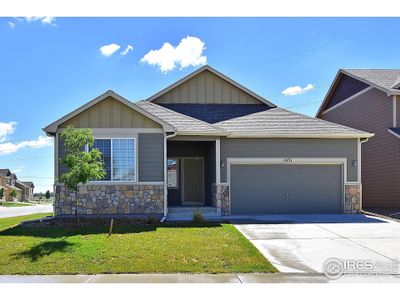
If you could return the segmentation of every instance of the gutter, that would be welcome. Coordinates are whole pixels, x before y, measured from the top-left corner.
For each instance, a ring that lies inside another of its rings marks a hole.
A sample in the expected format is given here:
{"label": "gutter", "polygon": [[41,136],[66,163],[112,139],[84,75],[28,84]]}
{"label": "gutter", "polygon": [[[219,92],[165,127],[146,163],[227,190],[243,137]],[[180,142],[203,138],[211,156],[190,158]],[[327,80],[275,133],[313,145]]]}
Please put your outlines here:
{"label": "gutter", "polygon": [[173,134],[167,135],[165,132],[164,137],[164,215],[160,222],[162,222],[166,219],[168,211],[167,198],[168,194],[167,175],[168,177],[167,170],[167,139],[175,137],[177,134],[176,130]]}

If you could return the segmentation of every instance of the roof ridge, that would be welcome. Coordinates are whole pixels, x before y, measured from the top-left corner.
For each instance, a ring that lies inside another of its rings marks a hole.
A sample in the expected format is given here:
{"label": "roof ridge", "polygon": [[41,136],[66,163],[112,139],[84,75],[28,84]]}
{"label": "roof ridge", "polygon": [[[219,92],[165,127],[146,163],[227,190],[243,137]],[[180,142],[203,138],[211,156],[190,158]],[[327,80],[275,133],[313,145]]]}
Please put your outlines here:
{"label": "roof ridge", "polygon": [[253,97],[263,104],[273,107],[277,106],[269,100],[260,95],[253,91],[221,72],[207,64],[203,66],[183,77],[156,93],[146,99],[146,101],[152,102],[154,100],[164,94],[179,86],[204,71],[208,71],[212,73],[216,76],[227,82],[232,85],[241,90],[245,93]]}
{"label": "roof ridge", "polygon": [[400,68],[341,68],[341,70],[393,70],[400,71]]}
{"label": "roof ridge", "polygon": [[[141,103],[149,104],[153,105],[170,112],[186,117],[201,123],[205,125],[209,126],[213,128],[221,131],[225,132],[227,131],[223,129],[218,127],[219,126],[214,126],[214,125],[196,118],[183,114],[167,108],[163,106],[157,104],[150,101],[145,100]],[[171,123],[170,125],[172,126]],[[184,128],[186,128],[185,126]]]}

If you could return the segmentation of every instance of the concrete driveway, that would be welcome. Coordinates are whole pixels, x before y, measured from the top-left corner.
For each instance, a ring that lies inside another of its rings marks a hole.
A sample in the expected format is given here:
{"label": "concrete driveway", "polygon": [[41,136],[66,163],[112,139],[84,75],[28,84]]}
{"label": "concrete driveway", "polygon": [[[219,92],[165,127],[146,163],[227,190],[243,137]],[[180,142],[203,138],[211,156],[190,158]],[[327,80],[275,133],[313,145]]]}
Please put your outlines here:
{"label": "concrete driveway", "polygon": [[337,258],[341,260],[367,260],[373,263],[374,268],[386,269],[390,266],[395,265],[390,274],[398,275],[400,266],[398,262],[400,258],[400,223],[393,221],[362,215],[277,215],[273,216],[254,216],[250,219],[243,216],[234,220],[236,226],[279,271],[291,273],[305,273],[312,274],[324,272],[324,262],[330,258]]}
{"label": "concrete driveway", "polygon": [[36,205],[29,206],[15,207],[1,207],[0,205],[0,218],[4,218],[31,214],[42,213],[53,212],[53,205],[51,204],[40,204]]}

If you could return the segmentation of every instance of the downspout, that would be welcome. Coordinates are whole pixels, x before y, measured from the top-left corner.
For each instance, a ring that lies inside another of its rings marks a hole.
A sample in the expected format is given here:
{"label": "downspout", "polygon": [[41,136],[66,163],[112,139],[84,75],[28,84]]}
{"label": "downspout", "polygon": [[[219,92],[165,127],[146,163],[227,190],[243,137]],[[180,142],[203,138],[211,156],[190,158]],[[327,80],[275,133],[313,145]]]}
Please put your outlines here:
{"label": "downspout", "polygon": [[168,211],[167,199],[168,193],[168,185],[167,178],[168,174],[167,167],[168,167],[167,160],[167,139],[174,137],[177,135],[177,132],[172,133],[174,134],[167,135],[165,132],[164,137],[164,213],[163,217],[160,222],[164,222],[167,217]]}
{"label": "downspout", "polygon": [[367,142],[369,139],[370,138],[361,139],[360,137],[359,142],[359,151],[358,156],[359,154],[358,163],[358,167],[360,171],[357,173],[360,175],[360,179],[359,177],[358,180],[360,183],[360,211],[363,212],[362,197],[362,179],[361,181],[362,175],[361,177],[362,169],[361,171],[362,164],[362,160],[361,155],[362,157],[362,151],[361,147],[363,143]]}

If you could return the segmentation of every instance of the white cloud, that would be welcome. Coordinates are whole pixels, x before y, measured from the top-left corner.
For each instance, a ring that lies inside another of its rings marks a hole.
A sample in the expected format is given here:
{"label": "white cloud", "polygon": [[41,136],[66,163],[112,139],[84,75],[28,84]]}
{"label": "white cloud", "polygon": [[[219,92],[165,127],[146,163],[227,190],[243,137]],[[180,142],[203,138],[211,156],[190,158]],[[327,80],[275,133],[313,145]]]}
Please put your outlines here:
{"label": "white cloud", "polygon": [[25,168],[25,165],[20,165],[15,169],[13,171],[14,173],[18,173],[22,172]]}
{"label": "white cloud", "polygon": [[7,21],[9,22],[7,22],[10,28],[13,29],[15,28],[16,24],[13,22]]}
{"label": "white cloud", "polygon": [[120,49],[120,46],[117,44],[113,43],[111,44],[102,46],[101,48],[100,46],[100,51],[102,55],[108,57],[110,56]]}
{"label": "white cloud", "polygon": [[4,142],[7,138],[7,136],[13,133],[14,133],[16,124],[18,123],[14,122],[10,122],[6,123],[0,122],[0,142]]}
{"label": "white cloud", "polygon": [[0,122],[0,155],[8,154],[13,153],[23,148],[39,148],[47,146],[52,145],[53,141],[52,137],[39,136],[36,140],[32,140],[24,141],[18,143],[6,142],[9,136],[15,132],[17,123],[15,122],[10,122],[6,123],[4,122]]}
{"label": "white cloud", "polygon": [[128,45],[125,49],[125,50],[121,52],[121,55],[125,56],[126,55],[131,51],[133,50],[133,46],[132,45]]}
{"label": "white cloud", "polygon": [[310,91],[314,89],[315,89],[314,85],[310,83],[303,88],[299,86],[293,86],[289,87],[282,91],[282,94],[286,96],[291,96],[299,94]]}
{"label": "white cloud", "polygon": [[40,148],[52,145],[53,143],[53,138],[50,137],[40,136],[36,140],[24,141],[17,143],[13,143],[9,142],[5,143],[0,143],[0,155],[3,155],[13,153],[23,148]]}
{"label": "white cloud", "polygon": [[47,16],[48,17],[31,17],[17,18],[17,20],[21,21],[25,21],[29,23],[34,22],[39,22],[44,25],[58,26],[55,24],[56,19],[55,17],[51,17]]}
{"label": "white cloud", "polygon": [[182,39],[179,44],[175,47],[166,41],[161,48],[157,50],[150,50],[141,60],[141,62],[144,62],[154,66],[158,66],[161,72],[166,73],[173,70],[178,66],[182,69],[189,66],[194,66],[203,65],[207,63],[207,57],[202,55],[205,48],[205,43],[196,37],[188,36]]}

